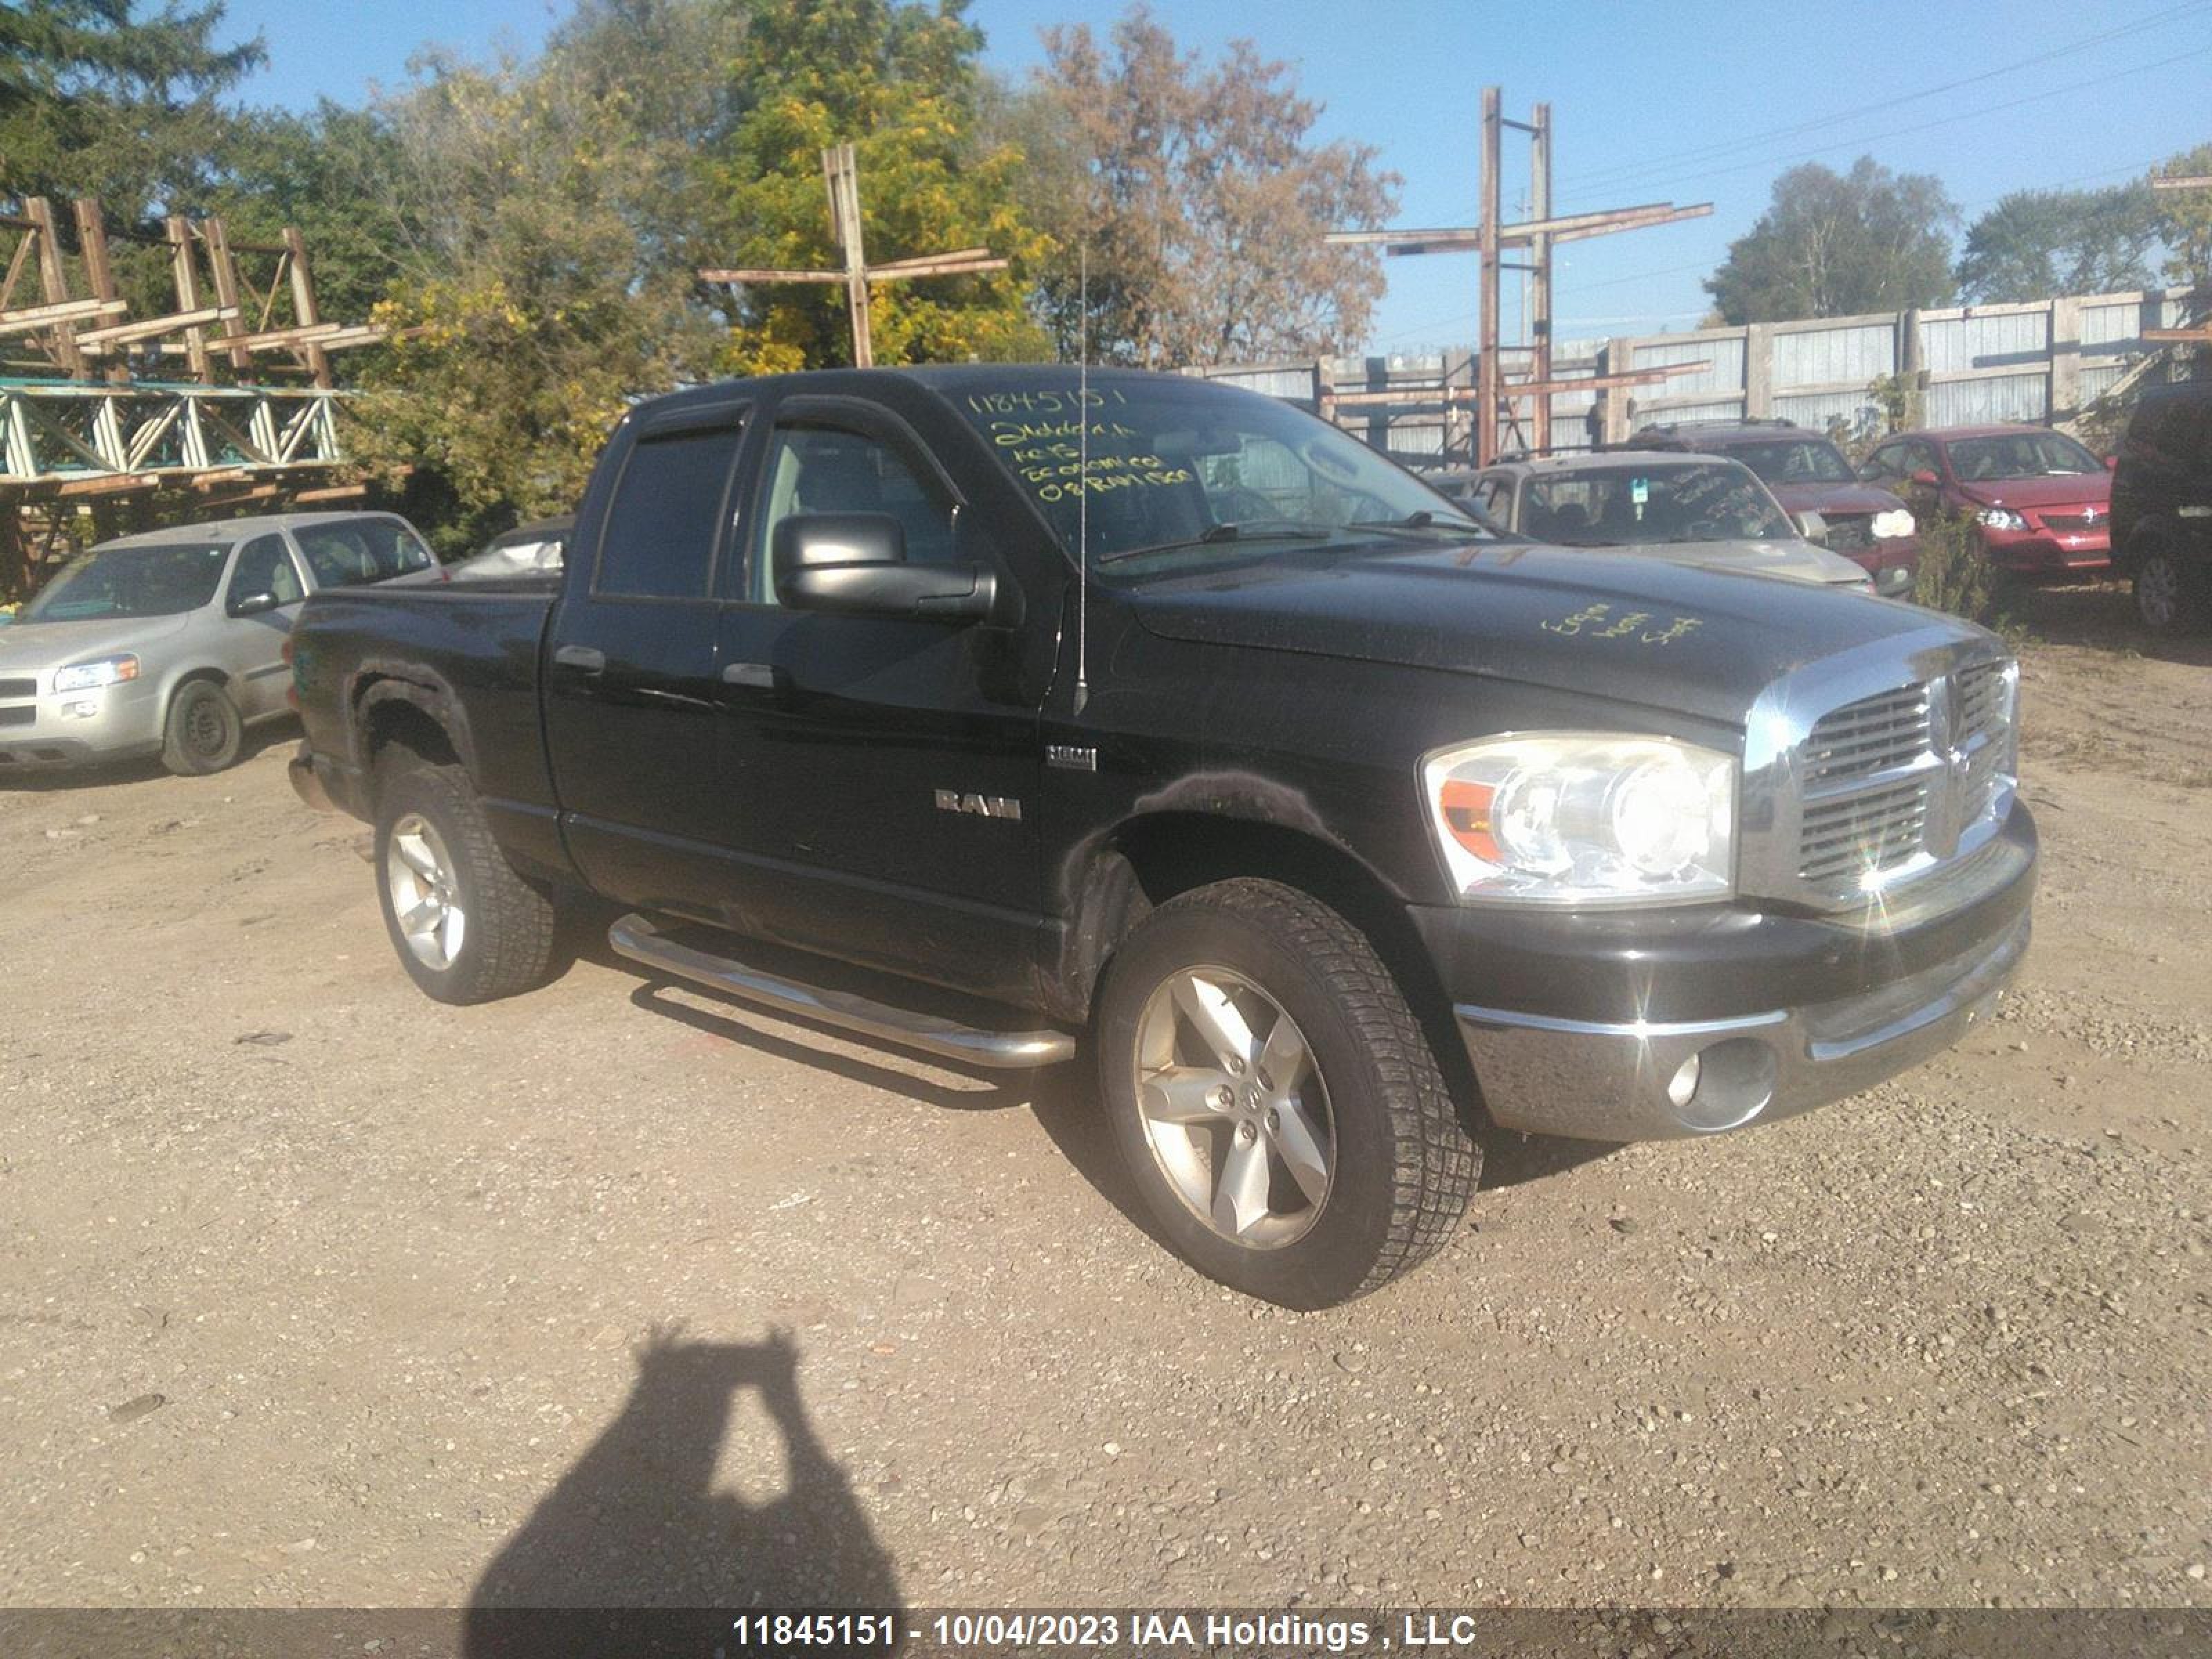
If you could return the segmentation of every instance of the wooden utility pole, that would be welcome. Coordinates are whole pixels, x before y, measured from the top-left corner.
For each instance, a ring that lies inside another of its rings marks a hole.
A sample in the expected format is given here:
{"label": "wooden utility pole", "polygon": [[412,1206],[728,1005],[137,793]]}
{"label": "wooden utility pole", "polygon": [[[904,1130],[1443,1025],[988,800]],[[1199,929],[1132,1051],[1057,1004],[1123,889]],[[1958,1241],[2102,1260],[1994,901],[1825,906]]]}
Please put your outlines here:
{"label": "wooden utility pole", "polygon": [[[1430,229],[1335,232],[1325,238],[1331,246],[1380,246],[1393,257],[1474,251],[1480,256],[1474,459],[1482,465],[1497,455],[1501,423],[1520,429],[1517,400],[1531,398],[1534,447],[1549,447],[1549,397],[1559,391],[1595,389],[1598,382],[1586,379],[1562,381],[1553,379],[1553,252],[1558,243],[1709,216],[1710,202],[1681,208],[1665,201],[1611,210],[1554,216],[1552,209],[1553,122],[1549,104],[1536,105],[1532,121],[1524,123],[1503,116],[1501,88],[1492,86],[1482,89],[1479,178],[1480,222],[1475,226]],[[1504,376],[1499,311],[1499,282],[1507,249],[1527,250],[1529,289],[1530,379],[1513,383]],[[1504,223],[1500,204],[1503,132],[1510,126],[1531,140],[1531,218],[1517,223]],[[1608,375],[1605,383],[1614,386],[1654,382],[1707,365],[1673,365],[1668,368]],[[1382,393],[1395,401],[1437,401],[1435,392]]]}
{"label": "wooden utility pole", "polygon": [[734,284],[794,283],[839,284],[846,289],[854,367],[873,366],[870,316],[871,284],[931,276],[975,274],[1006,269],[1008,260],[993,256],[988,247],[972,247],[868,265],[865,254],[857,162],[853,144],[846,143],[823,149],[822,155],[833,237],[843,257],[840,268],[826,270],[707,268],[698,271],[702,282]]}

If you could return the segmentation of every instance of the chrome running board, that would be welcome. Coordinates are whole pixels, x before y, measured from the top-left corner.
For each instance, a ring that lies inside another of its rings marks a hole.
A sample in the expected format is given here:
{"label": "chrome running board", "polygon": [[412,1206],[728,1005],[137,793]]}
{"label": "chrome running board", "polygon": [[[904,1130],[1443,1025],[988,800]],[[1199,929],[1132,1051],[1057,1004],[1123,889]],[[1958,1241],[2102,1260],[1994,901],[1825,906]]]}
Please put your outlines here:
{"label": "chrome running board", "polygon": [[647,917],[632,912],[611,924],[608,938],[612,950],[627,959],[757,1005],[955,1061],[995,1069],[1025,1069],[1066,1062],[1076,1056],[1076,1039],[1058,1030],[998,1031],[968,1026],[936,1016],[895,1007],[854,994],[817,988],[763,972],[731,957],[709,953],[670,939]]}

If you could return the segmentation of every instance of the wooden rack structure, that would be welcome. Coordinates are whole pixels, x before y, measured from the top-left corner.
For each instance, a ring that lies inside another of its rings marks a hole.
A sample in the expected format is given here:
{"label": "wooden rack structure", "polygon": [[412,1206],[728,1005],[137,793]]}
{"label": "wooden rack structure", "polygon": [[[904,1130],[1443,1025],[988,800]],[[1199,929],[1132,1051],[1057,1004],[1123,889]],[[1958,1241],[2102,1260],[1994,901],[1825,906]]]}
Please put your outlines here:
{"label": "wooden rack structure", "polygon": [[[324,321],[319,313],[308,252],[298,230],[287,227],[278,242],[263,245],[234,239],[221,218],[168,217],[159,234],[110,229],[97,201],[82,198],[69,204],[75,255],[64,246],[63,220],[47,198],[24,198],[0,224],[0,598],[14,591],[65,533],[84,498],[143,500],[165,489],[195,491],[210,514],[283,497],[297,502],[356,497],[365,486],[325,483],[342,459],[331,353],[385,339],[381,327]],[[117,285],[112,240],[167,247],[174,307],[163,313],[134,319]]]}
{"label": "wooden rack structure", "polygon": [[[1553,125],[1550,105],[1539,102],[1527,124],[1503,116],[1501,88],[1490,85],[1482,90],[1479,181],[1481,219],[1476,226],[1449,228],[1339,231],[1325,238],[1331,246],[1379,246],[1391,257],[1472,252],[1480,254],[1476,386],[1449,391],[1387,391],[1355,394],[1360,402],[1473,403],[1475,413],[1473,447],[1475,465],[1484,465],[1498,456],[1502,432],[1510,431],[1517,447],[1540,453],[1551,447],[1551,398],[1557,393],[1607,390],[1654,382],[1711,368],[1709,363],[1695,362],[1563,380],[1553,377],[1553,250],[1558,244],[1627,230],[1650,228],[1710,215],[1711,203],[1678,207],[1670,202],[1558,216],[1553,214]],[[1528,136],[1530,142],[1530,216],[1527,221],[1505,224],[1502,213],[1501,152],[1507,126]],[[1501,341],[1500,275],[1508,268],[1529,274],[1526,343],[1508,347]],[[1525,378],[1508,380],[1503,359],[1509,350],[1528,359]],[[1530,401],[1529,421],[1523,428],[1519,404]],[[1507,250],[1525,251],[1525,259],[1508,260]]]}
{"label": "wooden rack structure", "polygon": [[704,268],[697,273],[702,281],[714,284],[795,283],[840,284],[846,288],[854,368],[868,368],[873,363],[870,311],[870,284],[935,276],[974,274],[1005,270],[1009,261],[993,256],[988,247],[975,247],[908,258],[874,265],[867,264],[865,253],[857,161],[854,145],[848,143],[823,149],[822,155],[834,240],[844,257],[842,265],[835,270],[744,269]]}

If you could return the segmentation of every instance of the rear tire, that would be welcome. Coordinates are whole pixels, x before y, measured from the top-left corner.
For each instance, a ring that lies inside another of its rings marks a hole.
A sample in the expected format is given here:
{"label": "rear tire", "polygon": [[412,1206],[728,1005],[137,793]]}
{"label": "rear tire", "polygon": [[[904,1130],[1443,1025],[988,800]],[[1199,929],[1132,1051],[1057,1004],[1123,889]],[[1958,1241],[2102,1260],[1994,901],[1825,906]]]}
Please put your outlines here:
{"label": "rear tire", "polygon": [[1114,1134],[1151,1212],[1175,1248],[1203,1273],[1243,1293],[1295,1309],[1322,1309],[1369,1293],[1421,1262],[1449,1238],[1474,1189],[1480,1157],[1460,1118],[1418,1021],[1366,937],[1314,896],[1272,881],[1237,878],[1184,893],[1151,913],[1115,955],[1100,990],[1096,1025],[1101,1081]]}
{"label": "rear tire", "polygon": [[223,770],[236,762],[243,740],[243,718],[223,687],[211,680],[191,680],[181,686],[173,696],[164,728],[161,761],[168,771],[179,775],[204,775]]}
{"label": "rear tire", "polygon": [[2167,540],[2154,537],[2134,562],[2133,595],[2138,618],[2148,631],[2164,636],[2194,631],[2204,626],[2212,611],[2212,574],[2203,564],[2178,556]]}
{"label": "rear tire", "polygon": [[440,1002],[468,1006],[520,994],[544,983],[552,961],[556,915],[550,896],[515,872],[493,838],[477,793],[461,766],[420,762],[413,764],[380,764],[374,859],[385,923],[401,965],[424,993]]}

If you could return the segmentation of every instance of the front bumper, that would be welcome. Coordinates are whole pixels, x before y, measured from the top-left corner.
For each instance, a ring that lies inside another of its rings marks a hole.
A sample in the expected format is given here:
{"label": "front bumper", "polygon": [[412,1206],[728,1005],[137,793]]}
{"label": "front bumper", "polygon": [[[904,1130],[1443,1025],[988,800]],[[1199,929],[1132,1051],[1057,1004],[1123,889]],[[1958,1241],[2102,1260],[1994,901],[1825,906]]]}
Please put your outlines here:
{"label": "front bumper", "polygon": [[[134,681],[89,691],[42,695],[32,699],[0,702],[0,775],[37,769],[55,769],[130,759],[157,751],[161,746],[163,704],[151,681]],[[88,714],[66,712],[93,704]]]}
{"label": "front bumper", "polygon": [[1435,957],[1486,1105],[1496,1122],[1524,1131],[1618,1141],[1711,1133],[1797,1113],[1873,1085],[1947,1048],[1985,1012],[2019,967],[2028,945],[2036,853],[2033,820],[2017,806],[2003,834],[1958,872],[1930,878],[1936,888],[1877,919],[1835,920],[1714,906],[1700,913],[1612,911],[1541,917],[1419,909],[1413,915]]}
{"label": "front bumper", "polygon": [[2093,530],[2058,531],[2039,526],[2022,531],[2002,531],[1983,527],[1983,540],[1991,562],[2003,569],[2023,574],[2062,574],[2073,572],[2089,572],[2106,568],[2111,563],[2109,528],[2102,525]]}

